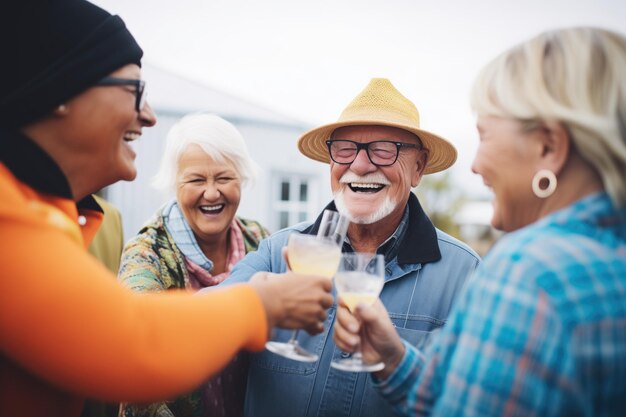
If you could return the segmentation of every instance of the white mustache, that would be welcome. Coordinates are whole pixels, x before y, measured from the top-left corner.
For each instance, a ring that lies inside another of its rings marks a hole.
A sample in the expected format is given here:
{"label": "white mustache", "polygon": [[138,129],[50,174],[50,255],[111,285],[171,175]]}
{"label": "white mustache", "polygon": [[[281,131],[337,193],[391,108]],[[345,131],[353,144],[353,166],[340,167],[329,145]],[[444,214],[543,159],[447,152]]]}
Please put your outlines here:
{"label": "white mustache", "polygon": [[382,173],[378,172],[370,173],[364,176],[360,176],[350,171],[346,171],[346,173],[340,178],[339,182],[343,184],[358,183],[375,183],[385,185],[389,185],[391,184],[389,180]]}

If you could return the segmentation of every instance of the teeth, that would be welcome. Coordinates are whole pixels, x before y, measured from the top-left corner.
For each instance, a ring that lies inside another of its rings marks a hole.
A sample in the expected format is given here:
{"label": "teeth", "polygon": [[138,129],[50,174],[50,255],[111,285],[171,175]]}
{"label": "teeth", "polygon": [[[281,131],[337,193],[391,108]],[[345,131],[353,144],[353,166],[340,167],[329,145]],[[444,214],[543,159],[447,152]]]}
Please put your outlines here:
{"label": "teeth", "polygon": [[383,187],[383,185],[379,184],[369,183],[365,184],[355,183],[350,183],[350,187],[355,188],[365,188],[378,189]]}
{"label": "teeth", "polygon": [[124,135],[124,140],[128,142],[131,142],[136,140],[140,138],[141,134],[140,133],[128,132]]}
{"label": "teeth", "polygon": [[213,211],[217,211],[223,208],[224,206],[224,204],[218,204],[220,205],[208,206],[206,205],[198,207],[203,211],[205,211],[209,212]]}

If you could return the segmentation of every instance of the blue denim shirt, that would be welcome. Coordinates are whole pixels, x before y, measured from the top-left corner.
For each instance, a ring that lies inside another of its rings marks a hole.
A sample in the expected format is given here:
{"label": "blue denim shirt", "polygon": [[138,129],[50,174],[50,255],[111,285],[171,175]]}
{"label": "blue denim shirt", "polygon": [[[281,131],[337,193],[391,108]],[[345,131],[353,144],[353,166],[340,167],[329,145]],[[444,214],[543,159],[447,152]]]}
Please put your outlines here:
{"label": "blue denim shirt", "polygon": [[[412,194],[407,207],[405,231],[401,227],[396,232],[398,242],[388,241],[380,247],[395,254],[389,260],[386,256],[385,285],[380,297],[400,335],[411,344],[420,347],[427,341],[429,333],[444,324],[452,305],[465,282],[480,262],[478,255],[466,245],[435,228],[422,210],[416,197]],[[298,362],[281,357],[266,350],[252,355],[245,406],[245,415],[249,417],[273,417],[326,416],[330,417],[367,416],[375,417],[393,415],[392,409],[374,388],[368,373],[350,373],[330,368],[330,360],[348,356],[336,347],[332,339],[332,331],[336,310],[336,304],[329,309],[324,332],[314,337],[300,331],[298,342],[304,348],[319,355],[321,360],[313,363]],[[257,271],[285,272],[286,268],[282,252],[289,235],[294,232],[315,233],[319,223],[319,217],[313,225],[304,223],[280,231],[262,241],[257,251],[249,254],[234,267],[230,276],[223,284],[227,285],[246,281]],[[272,340],[287,341],[293,332],[276,328]],[[328,208],[335,208],[332,202]]]}

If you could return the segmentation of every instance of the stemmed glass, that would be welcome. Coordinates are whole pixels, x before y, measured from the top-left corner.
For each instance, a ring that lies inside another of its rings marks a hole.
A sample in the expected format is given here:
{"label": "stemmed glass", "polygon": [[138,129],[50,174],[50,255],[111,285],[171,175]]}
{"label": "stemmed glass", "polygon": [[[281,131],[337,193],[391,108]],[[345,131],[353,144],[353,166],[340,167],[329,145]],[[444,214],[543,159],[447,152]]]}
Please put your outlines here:
{"label": "stemmed glass", "polygon": [[[287,251],[289,266],[292,271],[303,274],[326,276],[330,280],[335,273],[340,260],[342,244],[346,235],[349,222],[348,218],[333,210],[325,210],[320,225],[317,235],[311,235],[294,233],[289,236]],[[269,351],[293,360],[305,362],[315,362],[319,357],[298,345],[297,339],[299,330],[295,330],[290,339],[286,342],[271,341],[266,343],[266,347]]]}
{"label": "stemmed glass", "polygon": [[[384,255],[368,253],[344,253],[341,258],[337,272],[334,278],[335,287],[338,295],[353,314],[359,303],[370,305],[377,299],[384,285]],[[383,369],[385,365],[381,362],[375,363],[364,363],[362,357],[362,353],[357,350],[351,357],[331,362],[332,367],[343,371],[354,372],[375,372]]]}

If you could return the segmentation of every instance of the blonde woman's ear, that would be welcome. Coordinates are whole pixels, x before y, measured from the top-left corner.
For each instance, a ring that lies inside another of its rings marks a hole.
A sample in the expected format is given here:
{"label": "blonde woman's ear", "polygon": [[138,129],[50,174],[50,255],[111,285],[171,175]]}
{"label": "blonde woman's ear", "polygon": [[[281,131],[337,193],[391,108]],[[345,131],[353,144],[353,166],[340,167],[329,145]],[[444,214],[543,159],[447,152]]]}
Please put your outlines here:
{"label": "blonde woman's ear", "polygon": [[550,168],[556,175],[560,172],[567,161],[569,154],[571,143],[570,135],[567,129],[562,123],[556,122],[545,122],[545,130],[546,134],[542,137],[543,146],[542,153],[542,158],[544,161],[544,168]]}

